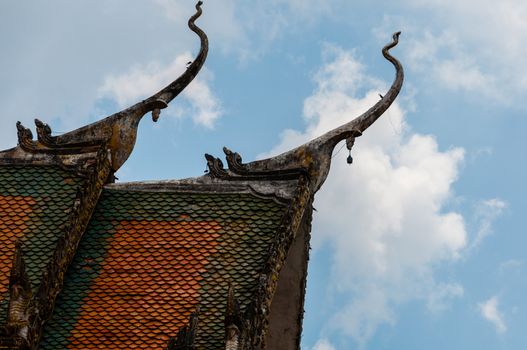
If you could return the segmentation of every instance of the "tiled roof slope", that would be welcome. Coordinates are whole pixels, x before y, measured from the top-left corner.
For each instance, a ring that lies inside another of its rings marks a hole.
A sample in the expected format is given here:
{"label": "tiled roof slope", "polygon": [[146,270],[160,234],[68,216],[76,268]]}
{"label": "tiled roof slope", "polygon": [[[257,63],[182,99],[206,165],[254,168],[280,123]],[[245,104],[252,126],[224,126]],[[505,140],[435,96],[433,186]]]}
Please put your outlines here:
{"label": "tiled roof slope", "polygon": [[27,273],[34,292],[38,286],[43,272],[54,251],[57,240],[64,230],[64,226],[67,222],[78,190],[84,181],[78,176],[54,166],[30,166],[2,165],[0,169],[0,321],[5,321],[8,301],[9,276],[15,251],[15,241],[20,238],[23,247]]}
{"label": "tiled roof slope", "polygon": [[249,303],[258,283],[258,279],[287,206],[273,199],[265,198],[248,193],[215,193],[153,192],[105,189],[85,234],[65,278],[64,288],[57,301],[53,316],[46,326],[40,348],[45,349],[165,349],[169,338],[175,336],[178,330],[188,322],[190,314],[200,307],[196,345],[198,349],[224,349],[224,318],[229,282],[233,282],[242,310]]}

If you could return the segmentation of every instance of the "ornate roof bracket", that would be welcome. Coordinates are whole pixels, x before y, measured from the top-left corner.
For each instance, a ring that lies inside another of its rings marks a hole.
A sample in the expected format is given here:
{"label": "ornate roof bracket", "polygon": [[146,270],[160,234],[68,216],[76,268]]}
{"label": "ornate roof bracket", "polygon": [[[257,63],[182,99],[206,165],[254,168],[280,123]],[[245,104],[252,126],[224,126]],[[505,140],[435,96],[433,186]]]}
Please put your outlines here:
{"label": "ornate roof bracket", "polygon": [[223,150],[226,155],[228,170],[225,169],[222,160],[209,154],[205,154],[209,175],[215,178],[241,181],[254,180],[290,180],[297,179],[301,176],[308,175],[307,169],[301,168],[294,168],[274,169],[258,171],[252,171],[247,165],[242,163],[242,158],[237,152],[233,152],[224,146]]}
{"label": "ornate roof bracket", "polygon": [[301,175],[308,175],[307,169],[301,167],[297,168],[292,168],[278,169],[258,171],[252,170],[250,168],[247,164],[243,164],[241,155],[237,152],[233,152],[225,146],[223,150],[225,154],[228,165],[229,170],[233,173],[240,176],[248,176],[252,177],[259,176],[267,178],[287,178],[285,179],[293,178],[297,178]]}
{"label": "ornate roof bracket", "polygon": [[190,315],[189,319],[189,323],[181,328],[178,333],[176,337],[170,338],[167,346],[166,350],[196,350],[195,341],[198,327],[199,317],[199,311],[200,313],[199,306],[195,312]]}
{"label": "ornate roof bracket", "polygon": [[96,140],[87,142],[83,142],[63,144],[58,144],[56,136],[52,136],[52,131],[49,125],[43,122],[38,119],[35,119],[35,123],[37,132],[37,139],[39,143],[46,147],[50,149],[59,149],[63,148],[70,149],[80,149],[80,153],[87,152],[92,152],[97,150],[105,142],[102,140]]}
{"label": "ornate roof bracket", "polygon": [[56,138],[51,136],[51,128],[46,124],[35,118],[35,121],[37,128],[38,141],[33,141],[33,135],[30,129],[23,126],[19,120],[16,125],[17,127],[18,142],[19,146],[25,151],[31,153],[57,154],[60,155],[73,155],[97,152],[100,148],[104,146],[104,140],[65,144],[59,144],[56,142]]}
{"label": "ornate roof bracket", "polygon": [[226,156],[227,163],[230,170],[235,173],[238,174],[248,174],[249,172],[245,165],[242,162],[242,158],[240,154],[236,152],[232,152],[231,150],[226,147],[223,147],[223,150]]}
{"label": "ornate roof bracket", "polygon": [[[395,68],[396,76],[388,92],[373,106],[361,115],[347,123],[324,134],[294,149],[271,158],[242,164],[239,154],[226,150],[229,171],[226,176],[221,163],[216,160],[209,164],[211,176],[237,178],[231,175],[256,176],[262,176],[280,174],[287,174],[291,171],[299,169],[308,173],[311,180],[311,193],[316,193],[325,180],[329,171],[333,150],[338,143],[346,139],[346,147],[351,150],[355,140],[385,112],[395,100],[401,89],[404,78],[403,68],[400,62],[390,54],[389,50],[398,44],[400,32],[395,32],[390,43],[383,47],[382,54]],[[347,163],[352,163],[351,153]]]}
{"label": "ornate roof bracket", "polygon": [[40,143],[51,148],[57,145],[55,139],[52,135],[51,137],[52,132],[50,126],[36,118],[34,121],[37,129],[37,138]]}
{"label": "ornate roof bracket", "polygon": [[205,157],[207,161],[208,172],[212,177],[222,179],[227,179],[231,177],[230,175],[224,168],[223,161],[222,163],[221,159],[215,157],[209,154],[205,154]]}
{"label": "ornate roof bracket", "polygon": [[26,128],[22,125],[20,121],[17,121],[16,125],[17,129],[17,133],[18,141],[19,146],[25,150],[32,150],[35,146],[33,142],[33,135],[30,129]]}
{"label": "ornate roof bracket", "polygon": [[27,338],[29,326],[30,305],[33,295],[30,281],[26,269],[23,254],[22,244],[20,240],[17,240],[9,282],[9,302],[6,329],[16,342],[21,345],[25,345],[29,343]]}

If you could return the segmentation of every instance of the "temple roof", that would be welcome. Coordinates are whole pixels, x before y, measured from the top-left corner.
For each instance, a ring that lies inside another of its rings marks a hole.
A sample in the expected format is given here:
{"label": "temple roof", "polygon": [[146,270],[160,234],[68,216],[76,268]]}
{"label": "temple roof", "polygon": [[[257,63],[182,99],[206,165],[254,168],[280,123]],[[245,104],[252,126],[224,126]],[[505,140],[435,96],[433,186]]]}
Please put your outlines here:
{"label": "temple roof", "polygon": [[55,311],[44,332],[40,349],[76,349],[94,347],[109,349],[123,349],[132,347],[148,349],[163,349],[176,331],[186,325],[191,314],[199,307],[199,324],[195,345],[200,349],[221,349],[224,342],[224,312],[230,283],[234,284],[241,309],[245,309],[253,298],[276,232],[287,209],[287,203],[249,193],[193,193],[172,191],[163,192],[113,189],[104,190],[87,230],[78,248],[77,253],[65,277],[65,286],[57,301]]}
{"label": "temple roof", "polygon": [[398,43],[399,33],[382,50],[384,57],[395,67],[396,77],[389,91],[363,115],[294,149],[272,158],[244,163],[240,154],[225,148],[226,167],[221,159],[207,154],[208,174],[189,179],[115,184],[114,174],[132,153],[140,119],[150,111],[155,122],[162,109],[190,83],[204,64],[208,50],[208,37],[194,22],[202,14],[201,1],[196,4],[196,12],[189,20],[189,28],[199,36],[201,47],[195,59],[180,77],[151,97],[97,122],[55,137],[50,126],[36,119],[36,141],[29,129],[17,123],[19,144],[14,148],[0,152],[0,349],[128,349],[223,349],[244,350],[269,347],[286,350],[299,348],[302,320],[313,198],[328,174],[333,150],[339,142],[345,140],[350,153],[356,139],[386,111],[400,91],[403,80],[402,66],[388,51]]}

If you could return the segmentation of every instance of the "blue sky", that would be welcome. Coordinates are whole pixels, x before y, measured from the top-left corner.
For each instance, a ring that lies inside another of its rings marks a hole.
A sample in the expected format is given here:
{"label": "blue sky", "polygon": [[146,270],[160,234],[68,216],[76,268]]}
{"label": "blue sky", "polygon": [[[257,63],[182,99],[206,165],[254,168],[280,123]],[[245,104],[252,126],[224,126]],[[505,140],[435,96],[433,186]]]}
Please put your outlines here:
{"label": "blue sky", "polygon": [[[405,0],[380,2],[333,0],[268,0],[264,1],[208,0],[199,24],[209,35],[211,46],[207,64],[197,80],[163,112],[157,124],[144,117],[133,155],[117,175],[121,181],[182,178],[201,175],[205,169],[204,152],[220,155],[224,145],[241,153],[246,161],[288,149],[356,116],[373,104],[393,80],[393,69],[379,53],[394,31],[402,30],[400,45],[392,51],[406,69],[405,85],[397,102],[355,145],[353,166],[347,166],[345,149],[334,156],[331,175],[316,198],[303,341],[303,349],[519,349],[527,347],[526,252],[527,240],[522,220],[527,208],[524,181],[527,177],[527,120],[522,102],[527,96],[527,47],[527,3],[521,0],[492,1],[488,0]],[[179,74],[198,48],[197,38],[185,27],[195,2],[186,0],[143,0],[132,3],[122,0],[80,1],[53,0],[0,2],[0,68],[1,148],[16,145],[15,121],[20,120],[28,127],[36,116],[49,123],[56,132],[67,131],[104,117],[152,93]]]}

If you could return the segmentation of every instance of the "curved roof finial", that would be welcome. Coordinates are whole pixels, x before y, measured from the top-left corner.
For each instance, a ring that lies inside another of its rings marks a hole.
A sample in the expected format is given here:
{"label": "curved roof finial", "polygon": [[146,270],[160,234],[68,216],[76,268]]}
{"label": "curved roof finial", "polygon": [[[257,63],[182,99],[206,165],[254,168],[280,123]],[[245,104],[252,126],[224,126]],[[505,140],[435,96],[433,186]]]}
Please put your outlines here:
{"label": "curved roof finial", "polygon": [[[117,171],[130,155],[135,144],[138,125],[144,115],[151,111],[153,121],[158,121],[160,110],[167,107],[169,102],[185,89],[198,73],[205,62],[208,52],[208,39],[205,33],[194,23],[202,14],[202,1],[198,1],[196,5],[196,13],[188,20],[188,26],[200,39],[201,45],[199,53],[183,74],[160,91],[146,99],[128,108],[99,121],[59,136],[51,136],[51,129],[44,123],[36,120],[39,138],[38,142],[33,142],[31,137],[25,137],[24,141],[31,143],[24,150],[54,153],[60,152],[65,153],[80,153],[87,151],[86,146],[103,145],[109,149],[112,158],[111,162],[113,171]],[[21,126],[18,126],[20,136]]]}
{"label": "curved roof finial", "polygon": [[396,72],[396,76],[388,92],[373,106],[361,115],[348,123],[334,129],[300,147],[321,147],[327,151],[332,152],[334,147],[341,141],[346,139],[348,146],[352,143],[352,139],[359,136],[381,116],[391,105],[394,102],[400,91],[404,80],[404,72],[401,63],[389,53],[389,50],[398,44],[401,32],[397,32],[393,34],[391,42],[383,47],[382,52],[383,56],[394,65]]}
{"label": "curved roof finial", "polygon": [[[159,109],[164,108],[163,104],[167,105],[171,101],[180,93],[184,90],[184,89],[196,76],[205,62],[208,52],[208,38],[201,28],[195,25],[195,20],[201,16],[202,12],[201,6],[204,2],[198,1],[196,5],[196,12],[188,21],[188,25],[191,30],[198,35],[201,41],[201,48],[199,53],[192,63],[187,68],[186,72],[166,87],[148,99],[152,102],[151,108],[153,121],[157,121]],[[160,102],[160,108],[154,108],[155,102]]]}
{"label": "curved roof finial", "polygon": [[[330,131],[294,149],[274,157],[245,164],[242,164],[240,155],[225,148],[229,172],[224,174],[217,171],[217,169],[211,166],[215,164],[221,167],[217,160],[211,156],[207,158],[212,176],[218,177],[222,174],[226,176],[234,176],[234,178],[258,177],[281,178],[285,174],[306,172],[310,178],[312,193],[316,192],[326,179],[331,163],[332,152],[337,144],[342,140],[346,140],[346,144],[350,150],[356,137],[360,136],[370,126],[389,108],[400,92],[404,78],[403,68],[400,62],[390,54],[389,50],[398,44],[400,32],[393,33],[392,41],[382,49],[382,53],[387,60],[392,63],[396,71],[396,76],[389,90],[375,105],[358,117],[345,124]],[[348,157],[348,164],[353,160]]]}

